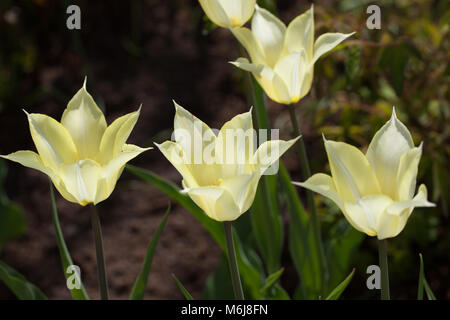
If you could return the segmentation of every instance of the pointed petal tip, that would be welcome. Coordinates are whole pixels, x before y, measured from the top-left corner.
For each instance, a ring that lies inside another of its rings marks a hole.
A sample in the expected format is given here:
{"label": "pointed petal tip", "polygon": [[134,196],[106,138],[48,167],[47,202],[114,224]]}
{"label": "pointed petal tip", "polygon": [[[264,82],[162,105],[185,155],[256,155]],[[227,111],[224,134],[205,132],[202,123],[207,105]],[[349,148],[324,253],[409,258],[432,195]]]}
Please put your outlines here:
{"label": "pointed petal tip", "polygon": [[87,74],[84,79],[83,86],[82,88],[86,90],[87,80]]}
{"label": "pointed petal tip", "polygon": [[292,184],[298,186],[303,187],[304,183],[302,182],[291,181]]}
{"label": "pointed petal tip", "polygon": [[396,113],[395,106],[392,107],[392,111],[391,118],[394,119],[398,119]]}

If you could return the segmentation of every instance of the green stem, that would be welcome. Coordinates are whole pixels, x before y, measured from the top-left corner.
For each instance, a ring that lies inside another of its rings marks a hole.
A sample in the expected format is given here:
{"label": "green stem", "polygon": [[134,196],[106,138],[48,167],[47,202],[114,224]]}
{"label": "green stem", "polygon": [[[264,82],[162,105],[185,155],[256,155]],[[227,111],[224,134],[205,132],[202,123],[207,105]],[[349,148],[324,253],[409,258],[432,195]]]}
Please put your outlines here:
{"label": "green stem", "polygon": [[389,283],[388,263],[387,252],[387,240],[385,239],[383,240],[379,240],[379,263],[381,271],[381,299],[384,300],[390,300]]}
{"label": "green stem", "polygon": [[99,284],[101,299],[104,300],[109,300],[108,286],[106,274],[106,269],[104,256],[102,235],[101,230],[100,221],[97,208],[93,204],[92,217],[92,222],[96,252],[97,265],[98,273]]}
{"label": "green stem", "polygon": [[237,300],[244,300],[244,295],[240,278],[239,271],[237,263],[236,254],[233,240],[232,229],[232,222],[225,221],[224,226],[227,244],[227,252],[232,282],[234,294]]}
{"label": "green stem", "polygon": [[[322,242],[320,222],[318,216],[313,194],[310,190],[306,190],[308,206],[311,214],[310,216],[312,221],[315,243],[316,241],[316,247],[318,251],[318,255],[320,263],[321,281],[322,294],[324,295],[326,288],[326,284],[328,280],[328,269],[323,246]],[[308,159],[303,137],[301,137],[298,142],[302,173],[304,180],[307,180],[311,175],[310,165]],[[301,136],[301,133],[297,119],[294,105],[289,105],[288,108],[289,108],[290,116],[295,135]]]}

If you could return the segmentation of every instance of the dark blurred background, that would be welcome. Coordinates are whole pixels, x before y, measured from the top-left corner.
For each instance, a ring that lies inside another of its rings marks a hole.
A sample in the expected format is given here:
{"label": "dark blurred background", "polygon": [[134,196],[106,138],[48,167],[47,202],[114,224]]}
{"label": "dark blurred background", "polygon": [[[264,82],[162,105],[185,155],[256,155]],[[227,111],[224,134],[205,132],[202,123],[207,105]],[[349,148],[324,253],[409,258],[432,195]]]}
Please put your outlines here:
{"label": "dark blurred background", "polygon": [[[68,101],[82,85],[84,77],[88,77],[87,88],[106,115],[108,122],[143,105],[141,116],[129,141],[145,147],[170,138],[174,112],[172,98],[213,127],[218,128],[233,116],[249,109],[242,83],[244,74],[226,62],[239,57],[236,41],[227,30],[215,27],[205,18],[197,0],[74,1],[38,0],[1,0],[0,5],[0,154],[34,148],[22,107],[28,111],[47,114],[59,120]],[[425,141],[418,181],[427,185],[430,199],[438,205],[435,209],[415,209],[403,233],[389,243],[391,290],[393,299],[412,299],[416,298],[419,267],[418,253],[424,254],[426,278],[438,299],[450,299],[449,164],[450,145],[449,66],[450,7],[448,1],[408,0],[398,1],[314,1],[316,37],[325,32],[358,32],[336,51],[318,61],[312,90],[299,104],[300,120],[314,172],[328,172],[326,156],[321,140],[321,132],[331,139],[345,141],[365,149],[374,134],[390,116],[392,106],[396,105],[398,116],[411,130],[416,144]],[[49,298],[68,299],[70,294],[66,287],[52,225],[48,178],[40,172],[0,160],[0,258],[42,289]],[[99,206],[102,218],[108,274],[113,298],[126,299],[141,267],[146,248],[162,217],[169,200],[165,195],[125,171],[111,197]],[[173,272],[196,298],[201,297],[209,276],[215,271],[221,260],[220,249],[197,221],[181,207],[174,207],[154,258],[146,299],[174,299],[183,298],[171,276]],[[94,248],[88,209],[66,201],[58,195],[57,202],[64,234],[73,258],[81,268],[83,281],[91,297],[98,297]],[[351,266],[356,268],[356,275],[344,295],[344,299],[376,298],[379,294],[366,289],[366,266],[378,262],[376,240],[367,238],[353,255]],[[157,149],[140,155],[131,163],[151,170],[179,184],[180,176]],[[310,7],[310,1],[266,1],[257,3],[275,12],[287,23]],[[332,237],[343,216],[335,207],[317,196],[325,237]],[[268,102],[272,128],[280,128],[282,138],[292,137],[288,111],[285,106]],[[381,6],[381,30],[366,29],[366,8],[370,4]],[[66,9],[72,3],[81,7],[81,30],[68,30]],[[296,275],[287,253],[282,264],[287,268],[281,282],[289,292]],[[299,180],[300,171],[295,155],[288,153],[283,159],[294,179]],[[14,298],[7,288],[0,284],[0,298]]]}

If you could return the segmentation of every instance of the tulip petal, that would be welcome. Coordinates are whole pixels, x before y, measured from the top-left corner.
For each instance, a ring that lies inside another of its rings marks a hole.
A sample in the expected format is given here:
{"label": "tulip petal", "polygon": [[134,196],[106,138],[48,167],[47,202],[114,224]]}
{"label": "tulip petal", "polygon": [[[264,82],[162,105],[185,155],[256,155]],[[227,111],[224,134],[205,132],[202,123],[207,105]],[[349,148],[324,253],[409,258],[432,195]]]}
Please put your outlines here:
{"label": "tulip petal", "polygon": [[405,210],[417,207],[435,207],[435,205],[427,200],[427,191],[426,187],[423,183],[419,188],[417,195],[413,199],[399,202],[395,202],[387,208],[387,213],[394,215],[398,215],[403,214]]}
{"label": "tulip petal", "polygon": [[163,154],[182,176],[185,182],[188,187],[197,187],[200,185],[191,171],[191,165],[185,161],[184,157],[183,150],[180,145],[174,142],[170,141],[166,141],[161,144],[155,144]]}
{"label": "tulip petal", "polygon": [[267,90],[265,91],[269,98],[281,104],[290,105],[292,100],[289,91],[289,89],[286,83],[282,78],[281,76],[275,73],[273,77],[272,83],[272,87],[271,85],[272,90],[268,91]]}
{"label": "tulip petal", "polygon": [[125,144],[121,152],[117,155],[106,165],[102,166],[98,184],[97,189],[96,195],[94,203],[95,205],[109,197],[113,191],[118,180],[121,175],[126,164],[128,162],[143,152],[154,148],[143,148],[133,145],[129,144]]}
{"label": "tulip petal", "polygon": [[174,123],[174,134],[175,140],[182,148],[184,152],[184,159],[192,164],[200,164],[204,163],[203,154],[204,150],[212,148],[215,142],[215,134],[205,123],[196,117],[174,101],[176,111]]}
{"label": "tulip petal", "polygon": [[216,139],[215,146],[215,159],[217,164],[221,164],[221,178],[224,179],[235,176],[244,174],[248,174],[252,172],[252,167],[250,163],[253,157],[255,151],[256,139],[256,134],[253,129],[251,109],[249,112],[243,113],[236,116],[222,126]]}
{"label": "tulip petal", "polygon": [[184,190],[199,207],[211,218],[218,221],[232,221],[238,218],[241,213],[238,206],[229,192],[223,188],[216,186],[205,187],[191,188]]}
{"label": "tulip petal", "polygon": [[230,27],[230,22],[228,17],[226,13],[219,0],[199,0],[200,4],[203,9],[205,13],[209,18],[211,20],[216,24],[222,27],[226,28]]}
{"label": "tulip petal", "polygon": [[383,231],[379,229],[380,219],[384,217],[382,216],[387,207],[392,204],[393,200],[384,195],[369,195],[359,199],[355,202],[345,202],[344,206],[348,221],[358,230],[364,232],[370,236],[374,236]]}
{"label": "tulip petal", "polygon": [[326,33],[322,35],[315,41],[314,46],[314,53],[312,63],[313,64],[324,54],[331,50],[343,41],[354,34],[354,32],[348,34],[336,33]]}
{"label": "tulip petal", "polygon": [[263,49],[267,66],[273,67],[276,63],[283,51],[284,37],[286,30],[286,26],[274,15],[265,9],[261,8],[257,5],[255,5],[255,12],[252,19],[252,31]]}
{"label": "tulip petal", "polygon": [[248,0],[244,1],[240,0],[234,0],[238,2],[239,2],[242,7],[241,11],[242,23],[241,25],[245,24],[252,16],[254,12],[256,3],[256,0]]}
{"label": "tulip petal", "polygon": [[330,199],[344,212],[344,208],[343,203],[337,191],[331,176],[321,173],[319,173],[312,176],[304,182],[291,182],[295,185],[297,185],[318,193]]}
{"label": "tulip petal", "polygon": [[409,200],[413,198],[416,187],[416,182],[419,164],[422,153],[422,148],[423,144],[422,143],[417,147],[413,148],[404,153],[401,157],[399,163],[396,179],[396,200],[401,201]]}
{"label": "tulip petal", "polygon": [[256,0],[244,0],[246,1],[238,0],[222,0],[220,2],[225,12],[228,17],[229,23],[228,27],[234,28],[239,27],[246,23],[250,18],[254,12]]}
{"label": "tulip petal", "polygon": [[54,175],[52,169],[44,165],[42,161],[38,154],[32,151],[25,150],[21,150],[7,155],[0,155],[2,158],[16,162],[26,167],[32,168],[44,173],[50,177]]}
{"label": "tulip petal", "polygon": [[252,163],[256,163],[259,168],[259,174],[264,174],[270,166],[271,166],[294,144],[295,144],[300,137],[298,137],[288,141],[278,140],[273,140],[267,141],[261,144],[254,155]]}
{"label": "tulip petal", "polygon": [[[392,116],[390,120],[375,134],[367,150],[366,156],[377,177],[382,193],[389,195],[392,199],[397,199],[397,189],[396,179],[398,175],[399,166],[401,157],[407,152],[414,147],[412,138],[408,130],[397,118],[393,108]],[[401,171],[406,171],[404,166]],[[410,191],[408,184],[407,190]]]}
{"label": "tulip petal", "polygon": [[61,123],[69,132],[77,148],[80,159],[90,158],[91,159],[95,159],[99,150],[100,143],[104,132],[107,126],[105,118],[102,112],[95,102],[90,94],[86,90],[83,86],[75,95],[68,104],[61,118]]}
{"label": "tulip petal", "polygon": [[68,131],[63,125],[52,118],[42,114],[29,114],[27,113],[31,134],[40,157],[44,165],[51,168],[55,171],[57,171],[63,163],[70,163],[76,161],[78,158],[77,150],[73,141]]}
{"label": "tulip petal", "polygon": [[230,30],[237,39],[247,51],[251,59],[252,63],[257,64],[265,64],[265,55],[263,49],[260,44],[258,40],[253,32],[247,28],[235,28]]}
{"label": "tulip petal", "polygon": [[353,202],[366,195],[379,194],[380,192],[377,180],[368,161],[362,152],[353,146],[345,143],[325,140],[325,146],[330,166],[333,179],[337,190],[343,201],[351,201]]}
{"label": "tulip petal", "polygon": [[259,179],[259,175],[255,172],[255,173],[236,176],[226,179],[224,179],[220,186],[228,191],[231,195],[238,206],[241,213],[246,212],[250,207],[253,202],[255,196],[258,183]]}
{"label": "tulip petal", "polygon": [[101,176],[101,168],[99,164],[92,160],[89,159],[85,160],[81,160],[74,163],[63,165],[60,172],[61,177],[67,189],[70,193],[76,199],[78,203],[84,206],[90,203],[94,203],[96,198],[97,188],[99,179]]}
{"label": "tulip petal", "polygon": [[284,45],[285,53],[290,54],[294,52],[299,52],[305,50],[307,58],[307,61],[311,61],[313,58],[314,32],[314,18],[313,5],[311,5],[311,8],[304,13],[295,18],[287,27]]}
{"label": "tulip petal", "polygon": [[[276,74],[280,76],[283,80],[288,90],[289,98],[289,103],[295,103],[299,101],[309,90],[311,84],[309,83],[309,87],[305,90],[304,86],[306,81],[310,81],[306,77],[310,70],[309,66],[306,62],[306,55],[304,50],[302,48],[302,51],[293,53],[283,57],[277,63],[274,70]],[[301,94],[303,90],[304,94],[302,96]]]}
{"label": "tulip petal", "polygon": [[99,161],[102,165],[106,164],[113,159],[116,155],[120,153],[122,149],[133,129],[139,117],[141,107],[137,111],[127,114],[116,119],[111,125],[107,127],[102,137],[100,145],[99,157]]}
{"label": "tulip petal", "polygon": [[78,202],[67,190],[64,184],[56,173],[50,168],[44,165],[40,158],[38,154],[32,151],[19,151],[6,155],[0,155],[0,157],[19,163],[24,166],[40,171],[44,173],[51,178],[54,185],[60,194],[67,200],[71,202],[77,203]]}

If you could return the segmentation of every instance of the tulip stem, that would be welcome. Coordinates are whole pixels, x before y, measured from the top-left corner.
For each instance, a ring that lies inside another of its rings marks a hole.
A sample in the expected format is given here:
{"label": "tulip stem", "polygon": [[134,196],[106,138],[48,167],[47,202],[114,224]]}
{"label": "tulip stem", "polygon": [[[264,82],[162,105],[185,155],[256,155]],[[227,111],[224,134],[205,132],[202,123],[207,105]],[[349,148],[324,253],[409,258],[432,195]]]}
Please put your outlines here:
{"label": "tulip stem", "polygon": [[387,252],[387,240],[385,239],[383,240],[379,240],[379,263],[381,271],[381,299],[384,300],[390,300],[389,283],[388,263]]}
{"label": "tulip stem", "polygon": [[108,300],[109,298],[107,277],[106,276],[106,271],[104,255],[102,235],[101,230],[100,221],[97,208],[94,204],[92,207],[92,223],[96,253],[97,265],[99,284],[101,299],[104,300]]}
{"label": "tulip stem", "polygon": [[232,222],[224,221],[224,226],[227,244],[227,251],[229,266],[232,282],[234,294],[236,300],[244,300],[244,295],[239,273],[236,256],[232,232]]}
{"label": "tulip stem", "polygon": [[[322,294],[325,294],[326,286],[328,279],[328,272],[326,259],[322,242],[320,222],[318,216],[313,194],[311,190],[306,190],[307,197],[307,201],[309,209],[313,227],[314,237],[316,244],[317,252],[320,264],[321,284]],[[301,133],[297,119],[295,109],[295,105],[289,105],[288,107],[292,124],[294,131],[294,135],[301,136],[298,142],[299,148],[299,154],[300,156],[303,179],[306,180],[311,176],[311,172],[303,137],[302,138]]]}

